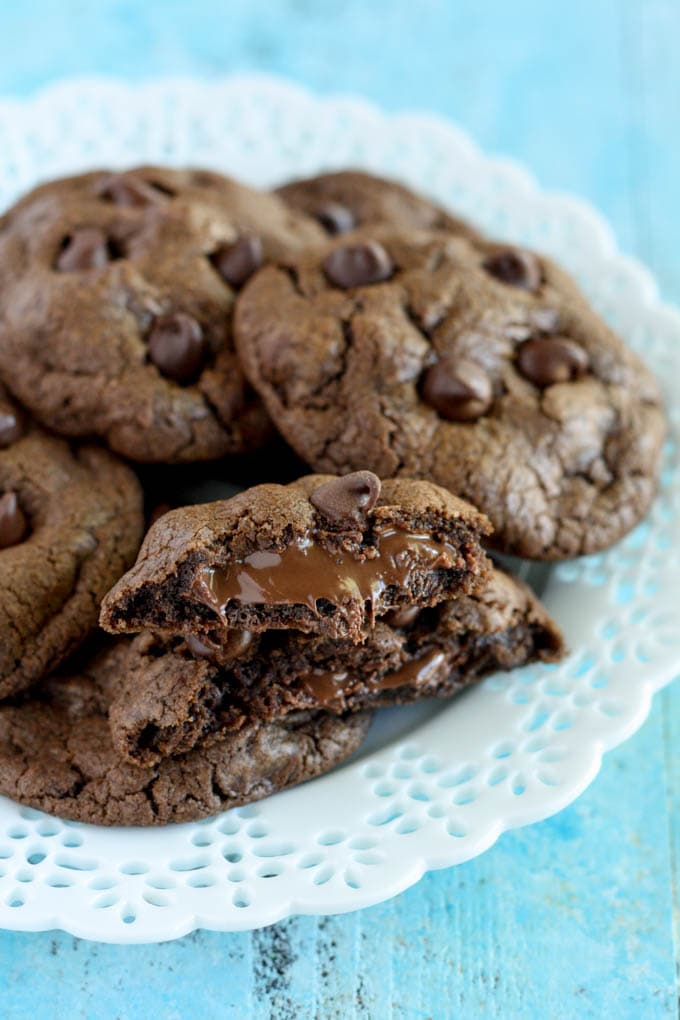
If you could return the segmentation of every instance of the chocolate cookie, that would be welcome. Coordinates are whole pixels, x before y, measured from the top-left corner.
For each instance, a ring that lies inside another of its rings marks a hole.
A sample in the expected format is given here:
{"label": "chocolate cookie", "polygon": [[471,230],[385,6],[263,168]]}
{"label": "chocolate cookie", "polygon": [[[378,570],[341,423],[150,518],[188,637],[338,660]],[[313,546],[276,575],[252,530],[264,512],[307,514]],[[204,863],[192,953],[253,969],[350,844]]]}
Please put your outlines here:
{"label": "chocolate cookie", "polygon": [[133,561],[141,543],[143,526],[141,489],[133,473],[108,452],[90,447],[73,449],[62,440],[53,438],[31,424],[0,388],[0,640],[0,697],[9,696],[55,668],[86,636],[97,622],[101,598]]}
{"label": "chocolate cookie", "polygon": [[429,200],[396,181],[385,179],[358,170],[345,170],[291,182],[279,188],[277,193],[293,208],[317,219],[328,235],[344,234],[359,227],[386,226],[406,232],[413,230],[442,230],[473,237],[479,236],[475,229]]}
{"label": "chocolate cookie", "polygon": [[376,622],[361,644],[287,631],[273,631],[260,635],[233,630],[228,662],[223,649],[212,649],[194,638],[166,640],[146,634],[132,641],[124,671],[125,679],[109,713],[115,748],[131,762],[151,764],[261,721],[280,720],[292,712],[327,710],[338,713],[455,694],[493,671],[521,666],[535,660],[554,661],[564,651],[560,632],[528,587],[495,568],[482,592],[445,602],[431,609],[399,611]]}
{"label": "chocolate cookie", "polygon": [[370,714],[339,716],[322,713],[297,713],[280,722],[263,725],[255,722],[205,747],[153,767],[137,767],[121,760],[112,746],[107,717],[108,708],[120,688],[127,649],[124,642],[93,656],[76,675],[54,676],[40,686],[28,700],[0,707],[0,793],[22,803],[65,818],[103,825],[154,825],[191,821],[262,798],[330,770],[361,744],[370,724]]}
{"label": "chocolate cookie", "polygon": [[237,344],[245,370],[282,434],[315,470],[341,473],[362,467],[381,475],[426,477],[480,506],[495,526],[494,544],[511,553],[541,559],[559,559],[604,549],[633,527],[646,512],[655,493],[664,422],[658,386],[641,362],[591,309],[571,279],[551,261],[526,251],[439,233],[399,234],[376,231],[345,237],[259,272],[240,296],[235,321]]}
{"label": "chocolate cookie", "polygon": [[291,629],[359,640],[364,625],[389,611],[417,603],[423,607],[477,588],[485,577],[488,563],[478,541],[489,527],[486,518],[469,505],[428,482],[405,480],[381,481],[369,472],[358,472],[345,477],[307,476],[289,485],[261,485],[226,500],[167,512],[149,531],[134,567],[120,580],[102,603],[101,626],[114,633],[150,630],[182,635],[188,632],[219,645],[228,640],[228,628],[246,630]]}
{"label": "chocolate cookie", "polygon": [[169,462],[201,460],[247,450],[261,443],[270,429],[263,408],[245,383],[231,341],[231,316],[236,292],[265,259],[280,257],[299,246],[324,239],[321,228],[271,195],[259,193],[217,174],[200,170],[182,171],[145,167],[120,174],[95,172],[46,184],[29,193],[0,220],[0,376],[40,421],[69,436],[101,436],[111,448],[136,461]]}

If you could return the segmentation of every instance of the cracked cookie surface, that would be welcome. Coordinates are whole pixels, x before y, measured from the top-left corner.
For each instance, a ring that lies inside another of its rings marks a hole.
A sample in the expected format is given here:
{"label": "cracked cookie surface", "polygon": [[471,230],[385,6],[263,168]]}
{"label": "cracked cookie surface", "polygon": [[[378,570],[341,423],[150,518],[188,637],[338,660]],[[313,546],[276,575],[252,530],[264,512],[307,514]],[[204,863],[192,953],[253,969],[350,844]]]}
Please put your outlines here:
{"label": "cracked cookie surface", "polygon": [[102,597],[133,561],[143,536],[142,491],[133,472],[106,451],[89,446],[73,448],[31,423],[0,388],[0,586],[3,596],[0,606],[0,697],[9,696],[52,670],[82,642],[96,624]]}
{"label": "cracked cookie surface", "polygon": [[114,745],[124,757],[135,763],[153,763],[252,724],[253,720],[280,720],[292,712],[325,710],[341,713],[410,702],[429,697],[449,697],[496,670],[517,668],[533,661],[556,661],[563,653],[562,635],[536,597],[523,583],[494,568],[483,590],[424,610],[410,609],[382,618],[366,634],[363,643],[305,635],[292,631],[273,631],[260,635],[241,635],[231,646],[232,661],[219,664],[214,649],[191,640],[164,640],[145,633],[131,643],[122,685],[109,714]]}
{"label": "cracked cookie surface", "polygon": [[298,713],[284,722],[265,725],[253,724],[210,745],[151,767],[139,767],[122,761],[113,749],[106,713],[121,682],[127,648],[124,641],[94,653],[74,675],[53,676],[22,702],[0,706],[0,793],[22,803],[64,818],[105,825],[155,825],[190,821],[262,798],[323,773],[342,761],[360,745],[370,725],[370,713],[340,717],[322,713]]}
{"label": "cracked cookie surface", "polygon": [[494,524],[493,544],[508,552],[539,559],[560,559],[605,549],[635,525],[647,511],[655,491],[665,425],[658,386],[644,365],[591,309],[571,279],[550,260],[516,248],[439,233],[401,233],[377,228],[341,237],[323,247],[261,270],[240,294],[235,319],[236,340],[243,367],[284,437],[315,470],[338,472],[367,468],[384,478],[401,475],[429,478],[481,508]]}
{"label": "cracked cookie surface", "polygon": [[51,182],[30,192],[0,219],[0,376],[35,417],[54,430],[70,436],[100,436],[114,450],[136,461],[169,462],[201,460],[242,452],[262,444],[271,429],[263,407],[244,380],[232,343],[231,318],[236,291],[263,261],[280,257],[298,246],[324,239],[320,225],[293,211],[274,195],[259,193],[213,172],[142,167],[119,175],[101,171]]}

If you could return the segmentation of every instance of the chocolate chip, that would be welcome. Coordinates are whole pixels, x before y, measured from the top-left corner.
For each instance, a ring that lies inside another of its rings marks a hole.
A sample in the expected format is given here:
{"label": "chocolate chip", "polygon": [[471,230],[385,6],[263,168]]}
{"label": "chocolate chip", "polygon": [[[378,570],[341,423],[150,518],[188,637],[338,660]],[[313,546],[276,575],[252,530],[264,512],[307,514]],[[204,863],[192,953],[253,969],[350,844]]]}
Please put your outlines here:
{"label": "chocolate chip", "polygon": [[540,389],[558,383],[568,382],[582,375],[588,370],[590,362],[587,352],[575,342],[567,338],[559,337],[529,339],[519,347],[517,355],[517,366],[522,375]]}
{"label": "chocolate chip", "polygon": [[264,258],[262,242],[259,237],[250,235],[239,238],[234,244],[220,248],[211,257],[211,261],[224,280],[235,288],[241,287],[262,264]]}
{"label": "chocolate chip", "polygon": [[332,235],[339,235],[344,234],[352,230],[356,226],[354,214],[349,208],[341,204],[335,202],[329,201],[316,209],[315,214],[316,218],[328,233]]}
{"label": "chocolate chip", "polygon": [[359,471],[325,482],[312,492],[309,498],[312,504],[329,522],[340,526],[354,524],[364,525],[367,513],[375,506],[380,493],[381,483],[378,477],[370,471]]}
{"label": "chocolate chip", "polygon": [[493,276],[503,283],[508,285],[525,289],[529,291],[535,291],[540,288],[542,281],[542,272],[539,260],[532,252],[514,248],[499,251],[489,256],[483,263],[484,268]]}
{"label": "chocolate chip", "polygon": [[390,612],[385,618],[387,623],[391,626],[404,629],[412,626],[421,613],[421,607],[413,606]]}
{"label": "chocolate chip", "polygon": [[176,312],[160,317],[156,321],[149,337],[149,350],[150,358],[164,376],[185,385],[195,380],[200,373],[205,363],[208,350],[201,326],[194,318],[182,312]]}
{"label": "chocolate chip", "polygon": [[9,404],[0,403],[0,449],[9,447],[19,439],[23,435],[25,426],[23,415]]}
{"label": "chocolate chip", "polygon": [[378,283],[388,279],[394,273],[394,266],[390,256],[384,247],[376,241],[369,240],[363,243],[336,248],[324,259],[323,268],[326,276],[331,283],[344,289]]}
{"label": "chocolate chip", "polygon": [[118,206],[129,208],[139,208],[155,203],[164,198],[167,192],[156,185],[126,174],[115,174],[108,178],[101,187],[99,191],[100,196],[111,201]]}
{"label": "chocolate chip", "polygon": [[450,356],[443,358],[426,370],[421,383],[421,395],[424,401],[436,411],[441,417],[451,421],[474,421],[486,413],[492,404],[493,394],[491,382],[485,371],[476,363],[466,359],[457,359]]}
{"label": "chocolate chip", "polygon": [[25,536],[28,530],[28,523],[25,515],[19,504],[16,493],[9,491],[0,497],[0,549],[5,549],[19,544]]}
{"label": "chocolate chip", "polygon": [[75,230],[67,237],[56,262],[56,268],[63,272],[72,272],[104,267],[111,260],[106,235],[99,227],[83,227]]}

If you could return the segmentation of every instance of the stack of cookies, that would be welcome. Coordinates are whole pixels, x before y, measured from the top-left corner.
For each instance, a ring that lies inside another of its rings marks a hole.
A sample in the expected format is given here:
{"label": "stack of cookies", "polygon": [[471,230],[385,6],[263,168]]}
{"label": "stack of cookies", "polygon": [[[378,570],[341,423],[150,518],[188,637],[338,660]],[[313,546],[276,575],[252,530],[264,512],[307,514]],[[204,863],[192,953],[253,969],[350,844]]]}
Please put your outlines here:
{"label": "stack of cookies", "polygon": [[361,746],[376,707],[452,696],[490,673],[563,655],[561,632],[531,591],[488,556],[490,551],[549,561],[605,550],[644,517],[655,491],[665,423],[657,384],[639,360],[591,309],[570,278],[547,258],[494,241],[401,185],[354,171],[332,173],[263,194],[212,172],[145,167],[123,173],[96,172],[43,185],[0,218],[0,761],[0,794],[65,817],[109,825],[148,825],[191,820],[260,798],[329,770]]}

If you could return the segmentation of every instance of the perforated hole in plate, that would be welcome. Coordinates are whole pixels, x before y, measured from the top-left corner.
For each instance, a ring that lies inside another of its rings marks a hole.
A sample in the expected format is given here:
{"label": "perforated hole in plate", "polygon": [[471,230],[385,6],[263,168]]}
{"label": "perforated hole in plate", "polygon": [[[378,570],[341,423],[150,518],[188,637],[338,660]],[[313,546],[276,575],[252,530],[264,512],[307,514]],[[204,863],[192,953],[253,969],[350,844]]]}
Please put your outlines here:
{"label": "perforated hole in plate", "polygon": [[297,867],[304,870],[313,868],[319,865],[324,859],[323,853],[307,853],[298,862]]}
{"label": "perforated hole in plate", "polygon": [[175,888],[176,882],[168,876],[164,875],[148,875],[145,880],[146,885],[154,889],[161,890],[166,890]]}
{"label": "perforated hole in plate", "polygon": [[97,870],[98,864],[95,859],[61,853],[55,857],[54,862],[58,867],[75,872],[85,872]]}
{"label": "perforated hole in plate", "polygon": [[436,782],[439,787],[446,789],[458,786],[468,782],[476,776],[479,771],[477,765],[465,764],[454,771],[450,773],[446,773],[438,778]]}
{"label": "perforated hole in plate", "polygon": [[78,848],[82,846],[83,842],[83,838],[78,832],[66,832],[62,838],[62,845],[67,848]]}
{"label": "perforated hole in plate", "polygon": [[408,796],[412,799],[419,802],[429,802],[431,799],[430,793],[426,787],[419,783],[414,783],[406,791]]}
{"label": "perforated hole in plate", "polygon": [[194,833],[193,833],[190,840],[193,845],[199,847],[203,847],[210,846],[213,842],[214,838],[212,834],[207,831],[200,830]]}
{"label": "perforated hole in plate", "polygon": [[233,867],[228,871],[227,876],[228,881],[235,883],[239,883],[245,880],[246,874],[243,868],[237,867]]}
{"label": "perforated hole in plate", "polygon": [[251,897],[248,891],[244,889],[239,889],[233,894],[232,901],[234,906],[241,909],[249,907],[251,904]]}
{"label": "perforated hole in plate", "polygon": [[252,819],[257,817],[260,813],[260,807],[256,804],[251,804],[240,807],[234,809],[234,814],[241,819]]}
{"label": "perforated hole in plate", "polygon": [[130,876],[144,875],[150,870],[147,864],[141,861],[130,861],[121,865],[119,869],[122,874]]}
{"label": "perforated hole in plate", "polygon": [[257,876],[263,878],[275,878],[281,876],[284,871],[283,865],[271,862],[259,866],[256,871]]}
{"label": "perforated hole in plate", "polygon": [[47,855],[40,850],[33,850],[27,854],[27,861],[30,865],[34,866],[38,866],[46,859]]}
{"label": "perforated hole in plate", "polygon": [[372,849],[378,845],[378,843],[376,839],[370,836],[360,835],[351,838],[348,843],[349,848],[353,850],[365,850]]}
{"label": "perforated hole in plate", "polygon": [[405,762],[401,761],[394,764],[391,769],[392,776],[397,779],[410,779],[414,774],[413,766]]}
{"label": "perforated hole in plate", "polygon": [[238,846],[229,845],[222,848],[221,852],[226,861],[232,864],[240,862],[243,858],[243,854]]}
{"label": "perforated hole in plate", "polygon": [[446,831],[449,836],[456,838],[464,838],[468,833],[467,827],[457,818],[449,818],[446,824]]}
{"label": "perforated hole in plate", "polygon": [[126,925],[132,925],[137,919],[135,908],[130,904],[126,904],[121,911],[121,920]]}
{"label": "perforated hole in plate", "polygon": [[612,699],[599,702],[597,706],[600,712],[607,716],[613,718],[621,714],[622,708],[620,702]]}
{"label": "perforated hole in plate", "polygon": [[205,856],[196,856],[180,859],[175,859],[170,862],[169,866],[172,871],[181,873],[197,871],[209,866],[210,862],[210,858]]}
{"label": "perforated hole in plate", "polygon": [[42,817],[40,812],[33,808],[25,806],[19,806],[19,813],[20,817],[29,821],[34,821],[39,819]]}
{"label": "perforated hole in plate", "polygon": [[230,813],[219,822],[217,826],[217,830],[224,835],[235,835],[240,830],[240,823],[237,817],[232,813]]}
{"label": "perforated hole in plate", "polygon": [[343,878],[345,883],[349,888],[357,890],[361,888],[362,884],[360,877],[356,871],[348,868],[344,871]]}
{"label": "perforated hole in plate", "polygon": [[74,884],[73,879],[64,874],[60,875],[55,874],[47,876],[45,880],[46,884],[52,888],[63,889],[71,888]]}
{"label": "perforated hole in plate", "polygon": [[569,729],[574,723],[574,716],[572,712],[568,711],[561,711],[553,717],[550,724],[553,731],[560,732]]}
{"label": "perforated hole in plate", "polygon": [[382,780],[373,786],[373,793],[379,797],[387,797],[392,796],[398,791],[398,786],[395,784],[386,780]]}
{"label": "perforated hole in plate", "polygon": [[466,786],[455,792],[451,798],[451,802],[456,805],[461,806],[467,805],[474,802],[477,798],[478,792],[476,788]]}
{"label": "perforated hole in plate", "polygon": [[334,874],[334,868],[330,865],[325,865],[318,870],[314,872],[312,880],[315,886],[323,885],[330,881]]}
{"label": "perforated hole in plate", "polygon": [[268,835],[269,833],[268,827],[260,821],[257,821],[247,826],[246,833],[251,839],[259,839]]}
{"label": "perforated hole in plate", "polygon": [[16,909],[24,906],[26,901],[24,894],[21,890],[15,889],[8,894],[5,901],[10,908]]}
{"label": "perforated hole in plate", "polygon": [[203,870],[198,872],[189,874],[186,881],[187,885],[193,888],[211,888],[217,884],[217,878],[215,874],[210,871]]}
{"label": "perforated hole in plate", "polygon": [[415,832],[419,829],[421,824],[418,819],[412,816],[405,816],[396,824],[395,831],[401,835],[408,835]]}
{"label": "perforated hole in plate", "polygon": [[487,777],[487,784],[491,787],[498,785],[506,779],[508,775],[508,770],[505,766],[501,765],[490,771]]}
{"label": "perforated hole in plate", "polygon": [[323,832],[317,836],[317,844],[324,846],[334,846],[343,842],[345,835],[342,831],[336,830],[330,830]]}
{"label": "perforated hole in plate", "polygon": [[145,902],[152,906],[161,908],[166,907],[171,903],[167,896],[158,891],[146,888],[142,893],[142,897]]}
{"label": "perforated hole in plate", "polygon": [[508,758],[515,752],[515,745],[509,741],[502,741],[494,746],[491,753],[494,758],[500,760]]}
{"label": "perforated hole in plate", "polygon": [[115,892],[107,891],[94,898],[91,905],[96,909],[106,909],[113,906],[117,903],[119,898]]}
{"label": "perforated hole in plate", "polygon": [[51,838],[59,834],[61,830],[61,825],[53,819],[43,819],[37,826],[36,830],[39,835],[45,838]]}
{"label": "perforated hole in plate", "polygon": [[381,827],[387,825],[401,817],[404,813],[403,809],[395,805],[389,805],[384,809],[370,815],[367,820],[369,824],[377,827]]}
{"label": "perforated hole in plate", "polygon": [[547,722],[550,717],[550,710],[543,706],[539,706],[534,710],[530,716],[525,722],[523,728],[528,732],[533,732],[539,729]]}

